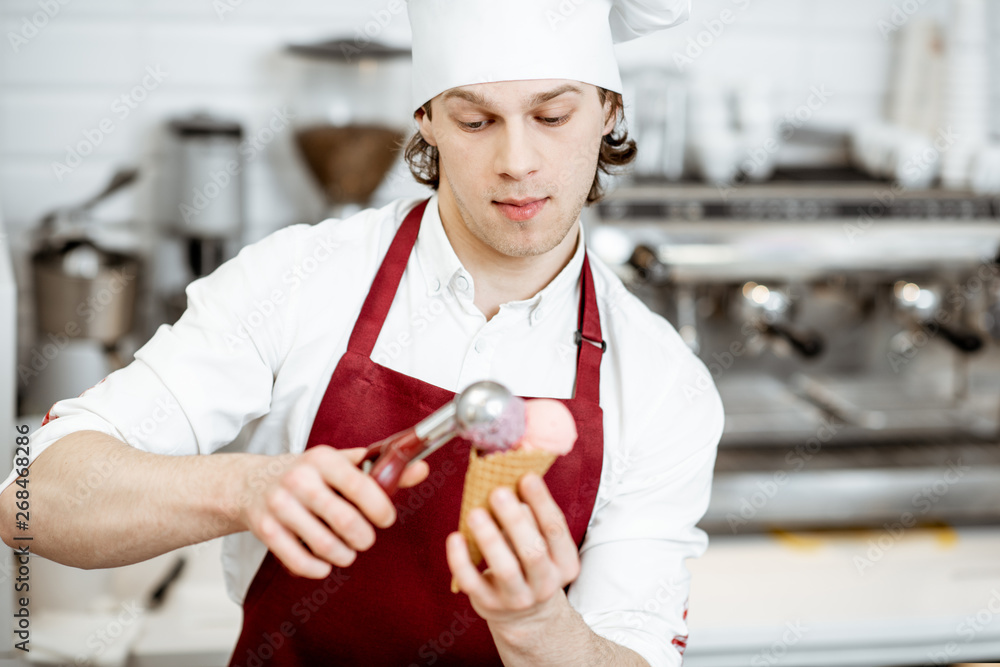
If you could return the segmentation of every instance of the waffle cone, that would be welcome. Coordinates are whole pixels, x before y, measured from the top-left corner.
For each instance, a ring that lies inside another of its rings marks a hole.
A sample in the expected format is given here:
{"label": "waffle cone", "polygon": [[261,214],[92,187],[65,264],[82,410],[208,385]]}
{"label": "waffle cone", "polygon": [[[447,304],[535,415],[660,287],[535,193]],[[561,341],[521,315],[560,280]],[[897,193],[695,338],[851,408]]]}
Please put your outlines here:
{"label": "waffle cone", "polygon": [[516,484],[525,473],[534,472],[541,476],[545,474],[559,455],[537,450],[513,450],[480,456],[472,449],[465,479],[460,513],[459,530],[466,540],[473,563],[477,565],[482,561],[482,555],[467,524],[468,515],[474,508],[483,508],[489,510],[488,499],[491,490],[505,485],[517,494]]}

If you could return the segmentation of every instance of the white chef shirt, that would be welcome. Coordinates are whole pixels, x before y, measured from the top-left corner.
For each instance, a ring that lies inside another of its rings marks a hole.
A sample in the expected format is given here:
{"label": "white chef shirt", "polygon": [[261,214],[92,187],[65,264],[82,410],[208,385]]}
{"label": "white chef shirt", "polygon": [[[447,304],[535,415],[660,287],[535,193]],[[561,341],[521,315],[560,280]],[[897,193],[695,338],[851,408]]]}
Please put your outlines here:
{"label": "white chef shirt", "polygon": [[[57,402],[49,413],[50,420],[31,435],[32,459],[58,438],[79,430],[99,430],[147,452],[176,455],[209,454],[222,448],[264,454],[303,451],[320,403],[378,266],[404,216],[419,200],[403,199],[346,218],[286,227],[242,249],[235,258],[187,287],[188,308],[175,324],[161,326],[130,363],[78,397]],[[684,559],[699,556],[707,546],[707,536],[695,526],[708,505],[716,448],[723,426],[723,408],[708,371],[665,319],[649,311],[592,252],[590,257],[607,351],[602,357],[600,399],[604,414],[603,468],[594,509],[581,551],[581,574],[569,589],[569,600],[595,632],[636,651],[654,666],[680,664],[678,645],[683,645],[689,579]],[[504,304],[489,322],[473,303],[475,284],[449,243],[440,220],[435,193],[425,211],[417,242],[372,356],[377,363],[455,392],[483,378],[502,382],[516,395],[568,398],[573,394],[576,359],[575,343],[584,237],[568,265],[533,298]],[[250,532],[224,537],[223,567],[230,597],[240,604],[267,550]],[[13,471],[0,490],[15,479]]]}

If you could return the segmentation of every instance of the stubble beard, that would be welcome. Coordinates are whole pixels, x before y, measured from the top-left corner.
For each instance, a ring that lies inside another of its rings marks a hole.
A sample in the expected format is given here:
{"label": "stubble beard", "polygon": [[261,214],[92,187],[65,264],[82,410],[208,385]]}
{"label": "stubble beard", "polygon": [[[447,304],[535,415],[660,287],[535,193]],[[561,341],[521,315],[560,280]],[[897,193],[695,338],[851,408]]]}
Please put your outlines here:
{"label": "stubble beard", "polygon": [[[503,227],[513,227],[518,231],[543,224],[536,219],[524,221],[511,221],[503,217],[492,204],[495,198],[490,192],[485,196],[486,205],[503,219],[497,223],[490,221],[485,223],[475,218],[459,193],[452,187],[452,196],[467,228],[476,239],[504,256],[521,258],[539,256],[551,251],[561,243],[577,221],[584,206],[589,188],[573,198],[571,210],[563,215],[536,241],[518,242],[522,235],[517,232],[505,231]],[[554,197],[540,213],[539,216],[548,214],[554,203]],[[511,196],[497,193],[496,198]],[[557,192],[562,188],[554,188]]]}

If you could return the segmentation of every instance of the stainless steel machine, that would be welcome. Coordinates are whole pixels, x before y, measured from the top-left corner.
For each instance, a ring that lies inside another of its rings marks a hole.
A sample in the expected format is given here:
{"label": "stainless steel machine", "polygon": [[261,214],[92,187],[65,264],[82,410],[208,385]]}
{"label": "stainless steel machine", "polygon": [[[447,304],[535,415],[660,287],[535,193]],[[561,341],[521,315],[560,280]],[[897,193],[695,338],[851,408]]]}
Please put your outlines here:
{"label": "stainless steel machine", "polygon": [[768,183],[718,188],[694,183],[623,186],[596,208],[600,233],[592,236],[597,253],[609,237],[625,284],[670,321],[709,368],[726,407],[726,425],[720,446],[711,506],[702,524],[710,533],[729,535],[776,530],[880,527],[910,512],[914,525],[991,523],[1000,518],[1000,290],[998,201],[988,197],[932,190],[913,192],[846,173],[782,174]]}

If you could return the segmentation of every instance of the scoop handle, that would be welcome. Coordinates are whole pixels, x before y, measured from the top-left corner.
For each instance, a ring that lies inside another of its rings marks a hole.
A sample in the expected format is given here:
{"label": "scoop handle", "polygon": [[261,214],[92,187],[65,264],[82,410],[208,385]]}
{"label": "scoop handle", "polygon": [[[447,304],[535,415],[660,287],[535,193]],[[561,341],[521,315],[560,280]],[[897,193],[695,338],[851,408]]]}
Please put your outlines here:
{"label": "scoop handle", "polygon": [[417,436],[415,428],[412,427],[373,444],[368,447],[363,461],[376,460],[368,473],[390,497],[397,491],[398,485],[407,465],[412,461],[423,451],[425,444],[423,440]]}

